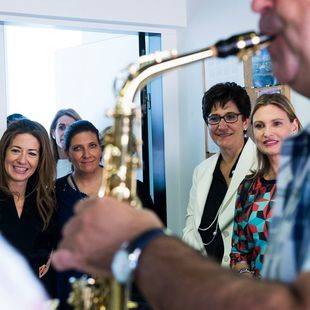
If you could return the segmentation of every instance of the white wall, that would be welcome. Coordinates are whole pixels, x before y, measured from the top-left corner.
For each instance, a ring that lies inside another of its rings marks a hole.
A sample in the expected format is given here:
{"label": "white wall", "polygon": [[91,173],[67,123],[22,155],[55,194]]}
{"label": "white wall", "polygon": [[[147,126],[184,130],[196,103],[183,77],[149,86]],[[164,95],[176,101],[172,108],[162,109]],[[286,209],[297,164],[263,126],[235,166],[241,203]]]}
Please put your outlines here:
{"label": "white wall", "polygon": [[98,33],[98,41],[94,38],[81,45],[60,50],[56,52],[55,63],[55,78],[56,100],[59,109],[66,107],[74,108],[84,119],[91,120],[100,131],[112,124],[112,120],[107,118],[105,114],[108,108],[113,108],[115,104],[115,95],[113,91],[113,82],[118,73],[139,56],[138,39],[137,35],[120,35],[104,40]]}
{"label": "white wall", "polygon": [[292,90],[291,93],[291,101],[295,107],[297,116],[298,116],[301,122],[304,127],[308,124],[310,123],[310,102],[309,98],[307,98]]}
{"label": "white wall", "polygon": [[[6,122],[7,108],[6,104],[7,100],[6,81],[6,70],[5,57],[3,54],[3,57],[0,57],[0,134],[4,132],[6,128]],[[4,31],[3,27],[0,26],[0,50],[4,51],[4,46],[5,38]]]}
{"label": "white wall", "polygon": [[[179,222],[180,190],[180,182],[179,178],[180,174],[180,140],[181,138],[178,133],[179,129],[179,103],[178,80],[179,76],[178,72],[175,70],[168,73],[163,76],[163,96],[164,108],[163,106],[164,118],[165,160],[166,192],[167,194],[167,220],[168,226],[172,231],[177,233],[179,230]],[[176,36],[172,34],[166,34],[162,39],[162,50],[170,49],[177,46]]]}
{"label": "white wall", "polygon": [[186,0],[129,0],[62,0],[1,0],[0,5],[0,14],[23,15],[28,15],[40,17],[49,17],[64,19],[77,19],[102,22],[110,23],[135,24],[169,26],[186,26]]}

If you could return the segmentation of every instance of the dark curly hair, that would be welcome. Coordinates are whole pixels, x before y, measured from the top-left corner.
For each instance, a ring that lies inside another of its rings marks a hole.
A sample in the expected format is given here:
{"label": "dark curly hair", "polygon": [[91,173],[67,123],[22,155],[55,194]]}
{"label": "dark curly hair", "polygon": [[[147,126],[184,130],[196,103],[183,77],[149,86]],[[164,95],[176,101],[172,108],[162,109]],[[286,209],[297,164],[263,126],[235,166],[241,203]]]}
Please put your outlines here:
{"label": "dark curly hair", "polygon": [[236,105],[241,114],[247,118],[249,118],[251,111],[251,104],[250,99],[245,89],[237,84],[233,82],[228,82],[224,83],[219,83],[213,86],[207,91],[205,93],[202,100],[202,106],[203,118],[207,124],[207,119],[210,114],[213,107],[217,105],[224,107],[228,101],[233,101]]}

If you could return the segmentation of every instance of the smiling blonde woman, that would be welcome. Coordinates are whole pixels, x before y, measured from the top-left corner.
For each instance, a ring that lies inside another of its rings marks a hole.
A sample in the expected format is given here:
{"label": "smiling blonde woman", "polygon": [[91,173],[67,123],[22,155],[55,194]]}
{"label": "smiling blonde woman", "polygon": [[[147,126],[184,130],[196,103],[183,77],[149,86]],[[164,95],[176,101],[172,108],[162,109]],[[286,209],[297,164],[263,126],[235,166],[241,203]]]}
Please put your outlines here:
{"label": "smiling blonde woman", "polygon": [[265,94],[258,98],[250,118],[253,129],[254,140],[257,146],[258,162],[258,170],[253,174],[247,177],[241,184],[238,190],[238,198],[236,204],[233,235],[232,239],[231,262],[231,267],[241,273],[251,277],[260,278],[265,254],[267,249],[269,232],[269,226],[272,220],[272,210],[274,202],[281,149],[284,139],[298,132],[302,127],[296,115],[293,107],[287,98],[280,94]]}

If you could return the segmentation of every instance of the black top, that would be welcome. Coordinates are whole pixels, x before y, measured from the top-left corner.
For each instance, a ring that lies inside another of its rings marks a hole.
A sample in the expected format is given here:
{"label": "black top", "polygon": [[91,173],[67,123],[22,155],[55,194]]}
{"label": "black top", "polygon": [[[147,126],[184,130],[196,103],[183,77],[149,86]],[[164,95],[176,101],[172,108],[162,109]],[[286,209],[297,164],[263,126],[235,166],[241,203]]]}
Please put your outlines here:
{"label": "black top", "polygon": [[[78,201],[88,197],[85,193],[79,191],[74,181],[74,177],[72,179],[70,174],[56,180],[56,196],[58,208],[58,222],[61,229],[68,220],[73,216],[74,212],[73,207]],[[137,180],[137,195],[140,199],[144,208],[154,210],[154,205],[152,200],[149,194],[149,192],[145,187],[143,182]],[[72,187],[68,182],[68,176],[73,180],[73,183],[76,189],[72,188]]]}
{"label": "black top", "polygon": [[[78,201],[88,197],[85,193],[80,192],[78,188],[75,183],[73,177],[71,180],[76,189],[72,188],[68,181],[68,176],[71,177],[71,175],[67,175],[63,177],[56,180],[56,196],[58,208],[58,223],[60,231],[67,221],[73,216],[74,212],[74,206]],[[57,273],[57,296],[60,300],[60,309],[71,309],[66,302],[66,301],[71,290],[71,285],[69,282],[70,277],[80,278],[84,274],[76,271],[68,271],[68,272]],[[137,194],[140,199],[142,203],[144,208],[152,209],[153,211],[154,206],[151,198],[149,192],[141,181],[137,180]],[[138,300],[142,297],[136,292],[133,293],[136,295]]]}
{"label": "black top", "polygon": [[[224,254],[224,246],[222,237],[218,223],[218,214],[217,214],[226,194],[228,187],[225,179],[220,169],[220,165],[222,160],[222,156],[220,155],[213,173],[213,177],[212,181],[206,201],[200,225],[198,229],[199,232],[206,251],[209,257],[211,257],[220,264]],[[239,156],[230,171],[230,176],[231,178],[238,162]],[[240,157],[241,151],[239,155]]]}
{"label": "black top", "polygon": [[[47,263],[51,252],[56,244],[56,234],[55,216],[53,216],[47,228],[43,232],[43,221],[36,205],[36,198],[35,191],[32,191],[27,187],[25,200],[21,217],[18,216],[13,196],[8,196],[1,191],[0,192],[0,230],[3,235],[27,260],[36,276],[39,276],[39,267]],[[51,296],[54,296],[55,290],[55,275],[54,271],[51,267],[48,272],[40,279]]]}

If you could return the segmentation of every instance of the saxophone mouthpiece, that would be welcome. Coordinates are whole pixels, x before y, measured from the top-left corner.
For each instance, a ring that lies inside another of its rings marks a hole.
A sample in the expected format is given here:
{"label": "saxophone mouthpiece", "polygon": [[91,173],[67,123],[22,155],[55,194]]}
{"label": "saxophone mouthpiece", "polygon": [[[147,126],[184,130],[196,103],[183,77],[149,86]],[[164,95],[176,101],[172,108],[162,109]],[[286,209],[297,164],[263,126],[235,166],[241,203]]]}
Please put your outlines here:
{"label": "saxophone mouthpiece", "polygon": [[231,37],[225,40],[220,40],[215,44],[215,48],[217,52],[217,57],[224,58],[233,55],[253,54],[258,50],[264,48],[270,44],[274,37],[269,35],[261,34],[257,34],[254,32],[245,32],[247,33],[238,34]]}

